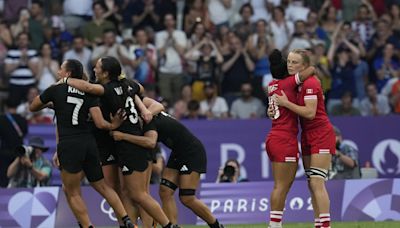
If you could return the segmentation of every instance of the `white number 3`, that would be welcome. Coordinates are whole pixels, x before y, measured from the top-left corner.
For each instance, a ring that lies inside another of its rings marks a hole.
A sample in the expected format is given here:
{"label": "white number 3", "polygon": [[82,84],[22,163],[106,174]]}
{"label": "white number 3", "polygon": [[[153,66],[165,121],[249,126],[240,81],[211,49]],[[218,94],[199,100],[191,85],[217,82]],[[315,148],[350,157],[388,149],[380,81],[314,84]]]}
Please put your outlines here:
{"label": "white number 3", "polygon": [[125,105],[125,108],[129,108],[130,114],[129,112],[128,118],[129,116],[129,121],[133,124],[139,123],[138,122],[138,114],[136,109],[135,108],[135,104],[133,99],[131,98],[133,97],[127,97]]}

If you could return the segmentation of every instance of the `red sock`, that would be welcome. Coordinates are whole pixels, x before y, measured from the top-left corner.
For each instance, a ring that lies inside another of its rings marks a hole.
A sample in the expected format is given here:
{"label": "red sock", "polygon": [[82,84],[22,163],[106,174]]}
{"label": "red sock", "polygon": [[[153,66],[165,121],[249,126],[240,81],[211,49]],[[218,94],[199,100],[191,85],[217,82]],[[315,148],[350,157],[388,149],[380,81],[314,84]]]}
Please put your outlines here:
{"label": "red sock", "polygon": [[280,223],[282,220],[283,215],[283,211],[270,211],[270,220],[271,222]]}
{"label": "red sock", "polygon": [[330,228],[330,214],[328,213],[322,213],[324,214],[320,214],[320,216],[321,228]]}

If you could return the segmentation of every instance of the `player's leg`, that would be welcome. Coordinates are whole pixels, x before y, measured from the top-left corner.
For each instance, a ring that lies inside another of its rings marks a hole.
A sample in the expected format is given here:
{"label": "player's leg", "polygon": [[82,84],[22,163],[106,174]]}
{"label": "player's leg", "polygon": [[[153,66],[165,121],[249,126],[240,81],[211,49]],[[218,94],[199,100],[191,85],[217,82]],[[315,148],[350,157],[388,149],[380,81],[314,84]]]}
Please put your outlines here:
{"label": "player's leg", "polygon": [[271,204],[270,221],[270,228],[278,227],[282,227],[281,223],[283,215],[283,212],[287,195],[294,180],[298,166],[297,162],[272,162],[272,170],[274,181],[274,187],[272,193],[271,191],[271,196],[270,200]]}
{"label": "player's leg", "polygon": [[309,191],[310,191],[311,198],[311,202],[313,207],[314,219],[314,224],[315,228],[319,228],[321,226],[319,218],[319,213],[318,206],[316,202],[315,196],[311,187],[310,182],[310,178],[309,174],[311,163],[311,155],[303,155],[302,157],[303,167],[306,173]]}
{"label": "player's leg", "polygon": [[[152,228],[153,223],[153,219],[143,208],[139,206],[138,208],[140,217],[143,225],[143,228]],[[150,168],[145,171],[147,182],[147,184],[146,189],[148,194],[150,194],[150,181],[152,170],[152,165],[149,165]]]}
{"label": "player's leg", "polygon": [[193,171],[192,172],[179,175],[179,196],[180,200],[185,206],[189,208],[198,216],[202,219],[212,228],[219,228],[221,227],[218,221],[212,214],[209,208],[201,201],[196,197],[195,192],[198,186],[200,179],[200,173]]}
{"label": "player's leg", "polygon": [[91,224],[88,214],[86,206],[81,196],[80,182],[83,174],[83,172],[81,171],[77,173],[70,173],[65,170],[61,170],[61,177],[63,184],[63,189],[67,199],[67,201],[73,213],[80,224],[84,227],[89,227]]}
{"label": "player's leg", "polygon": [[145,171],[150,168],[150,162],[148,162],[148,165],[143,172],[138,171],[134,171],[129,174],[124,172],[124,178],[125,186],[129,193],[130,198],[140,205],[147,213],[157,221],[164,227],[167,227],[171,226],[169,220],[162,210],[158,203],[152,198],[150,194],[147,193],[147,176]]}
{"label": "player's leg", "polygon": [[125,186],[124,179],[122,173],[122,172],[118,171],[121,193],[120,197],[125,209],[126,210],[128,215],[136,225],[137,223],[137,219],[139,218],[139,214],[138,205],[132,201],[133,200],[129,197],[129,193],[126,187]]}
{"label": "player's leg", "polygon": [[310,187],[315,198],[315,201],[318,208],[321,227],[330,227],[330,204],[329,195],[326,189],[325,184],[330,164],[331,164],[332,156],[331,154],[311,154],[310,173]]}
{"label": "player's leg", "polygon": [[162,173],[162,177],[159,190],[159,194],[162,204],[162,209],[173,224],[177,224],[177,208],[174,196],[175,191],[179,183],[179,168],[175,158],[175,153],[173,150],[168,160],[167,164]]}

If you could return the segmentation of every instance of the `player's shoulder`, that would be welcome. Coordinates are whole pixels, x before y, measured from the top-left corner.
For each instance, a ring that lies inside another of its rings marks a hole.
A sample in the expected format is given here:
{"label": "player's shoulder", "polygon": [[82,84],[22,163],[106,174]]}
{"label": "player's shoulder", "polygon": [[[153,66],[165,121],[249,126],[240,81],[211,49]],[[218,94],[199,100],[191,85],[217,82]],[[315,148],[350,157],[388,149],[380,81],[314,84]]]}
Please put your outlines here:
{"label": "player's shoulder", "polygon": [[319,87],[320,85],[320,81],[315,77],[317,76],[314,76],[310,77],[303,82],[303,86],[306,87],[310,86],[315,87]]}

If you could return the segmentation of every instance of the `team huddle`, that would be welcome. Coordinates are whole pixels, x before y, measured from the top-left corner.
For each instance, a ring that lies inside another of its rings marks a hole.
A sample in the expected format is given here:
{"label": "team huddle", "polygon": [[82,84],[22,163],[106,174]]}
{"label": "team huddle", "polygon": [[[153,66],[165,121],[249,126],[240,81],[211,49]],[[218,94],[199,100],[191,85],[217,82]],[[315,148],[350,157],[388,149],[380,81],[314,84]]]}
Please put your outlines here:
{"label": "team huddle", "polygon": [[[55,110],[57,126],[57,151],[55,159],[59,164],[64,191],[69,205],[77,220],[80,227],[93,227],[80,191],[81,180],[85,175],[92,187],[103,196],[114,210],[117,216],[120,227],[135,227],[139,216],[144,227],[152,227],[155,223],[167,228],[177,227],[177,209],[173,195],[178,187],[180,201],[213,228],[223,227],[212,214],[205,204],[196,198],[195,192],[200,180],[200,174],[206,172],[207,161],[204,146],[187,128],[163,111],[163,105],[142,95],[144,89],[141,85],[122,76],[121,65],[115,58],[107,56],[99,59],[94,68],[97,84],[89,83],[80,62],[73,59],[65,60],[58,73],[61,80],[47,89],[30,104],[31,111],[37,111],[46,107],[51,107]],[[158,140],[171,149],[171,155],[163,172],[160,187],[160,195],[162,207],[149,195],[149,188],[154,151]]]}
{"label": "team huddle", "polygon": [[[99,59],[94,69],[97,83],[89,83],[80,62],[73,59],[66,60],[57,74],[61,79],[58,83],[47,88],[40,96],[36,97],[30,106],[31,111],[37,111],[46,107],[51,107],[55,110],[57,122],[57,152],[54,159],[59,163],[64,191],[69,205],[77,220],[80,227],[93,227],[80,192],[81,179],[86,176],[92,187],[104,197],[116,213],[120,227],[135,227],[140,216],[144,227],[151,227],[156,223],[166,228],[177,227],[177,209],[173,195],[178,187],[180,201],[213,228],[223,227],[203,202],[196,198],[195,192],[200,180],[200,174],[206,172],[207,160],[204,146],[185,126],[163,111],[163,105],[152,99],[143,96],[143,86],[124,77],[121,73],[121,65],[115,58],[107,56]],[[294,50],[290,52],[286,61],[276,49],[270,56],[271,70],[274,79],[268,86],[269,107],[267,111],[268,117],[272,119],[272,128],[266,139],[266,149],[271,160],[275,186],[271,194],[270,228],[281,227],[286,196],[295,177],[299,156],[297,137],[299,118],[302,129],[301,142],[303,163],[308,179],[315,219],[315,227],[330,227],[329,197],[325,187],[325,182],[332,155],[335,153],[335,135],[324,108],[324,100],[321,87],[305,50]],[[149,188],[154,151],[157,142],[161,142],[171,149],[171,154],[163,173],[159,190],[162,206],[149,195]]]}

